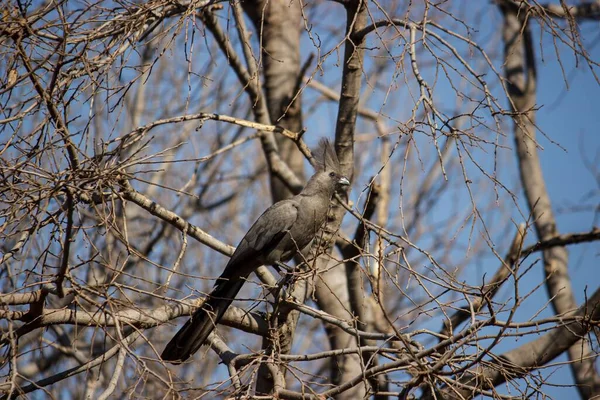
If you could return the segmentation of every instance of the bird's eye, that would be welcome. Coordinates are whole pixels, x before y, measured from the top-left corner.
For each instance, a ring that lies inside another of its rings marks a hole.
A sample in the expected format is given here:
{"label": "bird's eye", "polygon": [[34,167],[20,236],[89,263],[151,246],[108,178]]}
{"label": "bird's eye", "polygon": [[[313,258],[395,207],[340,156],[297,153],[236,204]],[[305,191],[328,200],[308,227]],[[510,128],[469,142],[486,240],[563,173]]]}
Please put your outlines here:
{"label": "bird's eye", "polygon": [[330,172],[329,175],[330,177],[334,177],[335,176],[335,172]]}

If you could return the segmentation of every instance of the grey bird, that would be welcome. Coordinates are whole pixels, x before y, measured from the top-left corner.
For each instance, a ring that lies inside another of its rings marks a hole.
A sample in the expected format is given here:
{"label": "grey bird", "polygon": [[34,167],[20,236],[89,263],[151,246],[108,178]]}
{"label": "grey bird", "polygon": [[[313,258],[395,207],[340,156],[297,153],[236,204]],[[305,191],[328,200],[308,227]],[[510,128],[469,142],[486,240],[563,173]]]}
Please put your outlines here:
{"label": "grey bird", "polygon": [[257,220],[241,240],[221,275],[203,304],[169,342],[161,355],[162,360],[175,364],[185,361],[204,343],[236,296],[241,289],[247,277],[261,265],[275,265],[280,262],[285,262],[309,246],[325,222],[330,203],[335,192],[350,184],[349,180],[342,175],[337,155],[328,140],[322,139],[315,156],[316,162],[316,171],[299,194],[291,198],[277,202],[268,208]]}

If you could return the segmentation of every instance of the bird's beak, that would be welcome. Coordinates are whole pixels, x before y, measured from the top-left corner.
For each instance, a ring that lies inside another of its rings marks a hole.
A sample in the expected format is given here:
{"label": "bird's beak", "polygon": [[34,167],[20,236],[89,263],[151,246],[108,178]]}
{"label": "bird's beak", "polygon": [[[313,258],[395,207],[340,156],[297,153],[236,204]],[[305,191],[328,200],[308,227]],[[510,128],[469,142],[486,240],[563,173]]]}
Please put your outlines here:
{"label": "bird's beak", "polygon": [[338,179],[338,184],[343,185],[341,186],[346,186],[350,185],[350,181],[345,177],[340,177],[339,181]]}

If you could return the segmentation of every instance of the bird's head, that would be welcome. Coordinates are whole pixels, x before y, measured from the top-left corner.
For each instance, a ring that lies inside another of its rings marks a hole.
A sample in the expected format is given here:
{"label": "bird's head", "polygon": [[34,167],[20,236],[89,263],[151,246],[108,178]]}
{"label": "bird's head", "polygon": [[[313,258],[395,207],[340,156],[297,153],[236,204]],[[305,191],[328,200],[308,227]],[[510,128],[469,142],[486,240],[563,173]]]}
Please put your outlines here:
{"label": "bird's head", "polygon": [[342,174],[339,161],[334,149],[328,139],[321,139],[319,146],[314,152],[315,165],[316,171],[315,175],[311,178],[308,186],[312,186],[313,189],[319,190],[325,192],[330,196],[337,191],[342,193],[350,183],[349,179]]}

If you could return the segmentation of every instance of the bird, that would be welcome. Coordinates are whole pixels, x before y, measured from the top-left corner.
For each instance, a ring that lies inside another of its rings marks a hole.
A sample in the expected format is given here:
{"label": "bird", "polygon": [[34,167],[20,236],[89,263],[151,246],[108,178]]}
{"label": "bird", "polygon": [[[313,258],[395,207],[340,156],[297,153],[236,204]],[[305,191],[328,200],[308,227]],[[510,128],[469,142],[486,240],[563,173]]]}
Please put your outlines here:
{"label": "bird", "polygon": [[315,153],[315,172],[300,193],[290,198],[275,203],[264,211],[242,238],[214,286],[201,306],[174,336],[167,345],[161,355],[161,360],[174,364],[179,364],[185,361],[201,347],[231,304],[250,274],[262,265],[277,265],[288,261],[309,247],[326,221],[330,203],[335,193],[346,189],[350,184],[349,179],[342,174],[339,160],[329,140],[322,138]]}

